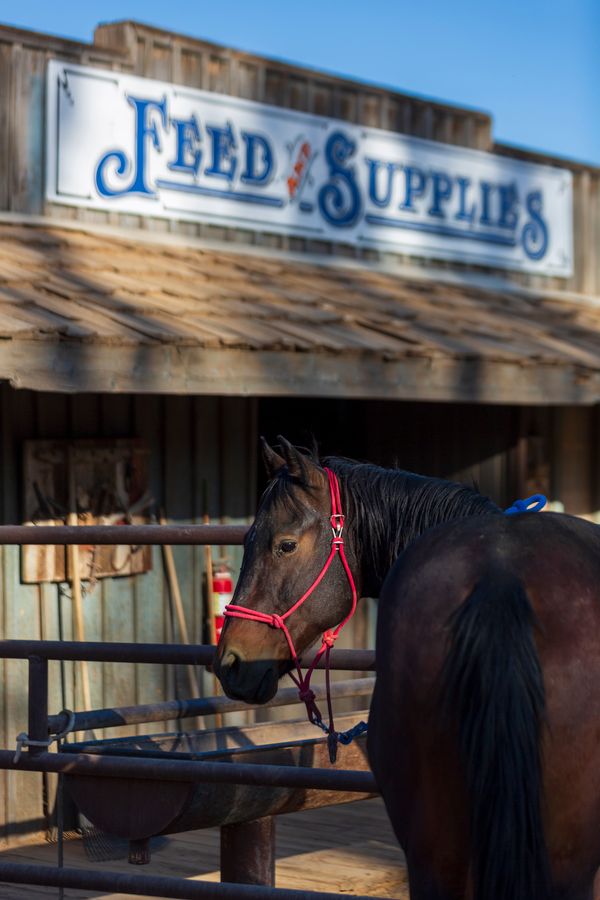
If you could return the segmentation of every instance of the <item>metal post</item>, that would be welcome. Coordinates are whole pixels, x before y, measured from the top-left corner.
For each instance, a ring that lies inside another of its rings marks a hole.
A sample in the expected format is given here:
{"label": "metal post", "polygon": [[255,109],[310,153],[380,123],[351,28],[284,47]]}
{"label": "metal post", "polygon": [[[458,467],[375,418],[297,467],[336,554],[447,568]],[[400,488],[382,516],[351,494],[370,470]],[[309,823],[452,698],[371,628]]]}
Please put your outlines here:
{"label": "metal post", "polygon": [[[134,894],[139,897],[176,898],[180,900],[348,900],[348,894],[292,889],[276,889],[254,885],[217,883],[164,876],[150,875],[141,876],[133,874],[113,871],[86,870],[75,868],[56,869],[52,867],[27,864],[6,863],[0,860],[0,882],[50,886],[63,885],[71,889],[93,891],[95,896]],[[353,895],[355,900],[384,900],[382,898]]]}
{"label": "metal post", "polygon": [[24,754],[15,762],[15,750],[0,750],[0,769],[31,771],[62,772],[69,775],[81,775],[102,777],[197,783],[238,784],[358,793],[377,793],[377,786],[373,774],[363,770],[348,770],[332,768],[314,768],[305,766],[258,763],[244,763],[131,756],[101,755],[72,752],[43,752],[38,755]]}
{"label": "metal post", "polygon": [[221,882],[262,885],[272,887],[275,883],[275,818],[270,816],[245,823],[220,826],[220,860]]}
{"label": "metal post", "polygon": [[[58,778],[57,797],[56,801],[57,805],[57,865],[59,869],[64,868],[64,776],[59,773]],[[59,886],[58,893],[58,900],[64,900],[64,890],[63,886]]]}
{"label": "metal post", "polygon": [[151,863],[150,838],[143,838],[141,839],[131,839],[129,842],[129,848],[128,863],[136,865],[145,865]]}
{"label": "metal post", "polygon": [[[35,741],[46,742],[48,738],[48,660],[37,656],[28,657],[29,667],[28,727],[28,735],[30,740]],[[35,756],[47,751],[47,746],[28,746],[29,756]]]}

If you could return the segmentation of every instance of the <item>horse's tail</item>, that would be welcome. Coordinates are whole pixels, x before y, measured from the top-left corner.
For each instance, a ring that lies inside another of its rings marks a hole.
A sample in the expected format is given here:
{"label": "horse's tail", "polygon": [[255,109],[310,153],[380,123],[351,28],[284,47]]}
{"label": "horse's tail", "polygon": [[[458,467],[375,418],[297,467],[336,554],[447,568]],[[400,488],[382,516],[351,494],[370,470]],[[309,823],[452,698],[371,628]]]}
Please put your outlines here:
{"label": "horse's tail", "polygon": [[451,643],[443,671],[442,698],[445,718],[456,727],[469,798],[471,862],[475,900],[546,900],[551,894],[550,868],[544,834],[541,809],[543,795],[540,738],[545,716],[545,698],[542,672],[533,636],[536,620],[523,584],[512,574],[494,572],[480,581],[451,619]]}

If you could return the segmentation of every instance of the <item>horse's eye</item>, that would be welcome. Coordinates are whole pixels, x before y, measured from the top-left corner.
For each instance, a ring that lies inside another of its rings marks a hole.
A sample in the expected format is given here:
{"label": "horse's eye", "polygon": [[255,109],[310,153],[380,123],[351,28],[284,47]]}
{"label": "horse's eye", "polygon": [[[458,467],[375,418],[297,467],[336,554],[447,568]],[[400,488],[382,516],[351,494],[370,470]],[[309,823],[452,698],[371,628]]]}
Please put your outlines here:
{"label": "horse's eye", "polygon": [[285,540],[279,543],[278,549],[280,553],[287,554],[291,553],[295,551],[297,547],[297,542],[293,540]]}

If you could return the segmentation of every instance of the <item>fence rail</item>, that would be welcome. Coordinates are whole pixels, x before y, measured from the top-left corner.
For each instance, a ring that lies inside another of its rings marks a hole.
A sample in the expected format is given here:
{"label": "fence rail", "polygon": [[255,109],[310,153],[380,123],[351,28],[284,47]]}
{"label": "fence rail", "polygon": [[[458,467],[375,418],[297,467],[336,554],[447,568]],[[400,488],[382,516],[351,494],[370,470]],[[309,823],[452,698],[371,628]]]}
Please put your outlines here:
{"label": "fence rail", "polygon": [[[152,663],[198,665],[211,665],[214,659],[215,647],[211,645],[155,644],[138,644],[126,642],[94,642],[19,640],[0,640],[0,658],[25,659],[36,657],[47,660],[57,660],[107,662]],[[358,671],[375,671],[375,652],[370,650],[334,649],[330,655],[329,668],[333,670]],[[308,666],[312,663],[313,653],[302,663]],[[315,668],[325,668],[325,661],[321,658]]]}
{"label": "fence rail", "polygon": [[[112,871],[108,872],[91,871],[74,868],[55,868],[43,866],[8,863],[0,863],[0,882],[40,885],[108,892],[116,892],[182,900],[348,900],[348,894],[275,888],[251,884],[202,882],[163,876],[145,876],[124,874]],[[354,896],[352,900],[383,900],[380,898],[363,896]]]}
{"label": "fence rail", "polygon": [[190,761],[167,759],[155,759],[56,752],[52,753],[24,754],[16,764],[14,751],[0,750],[0,768],[92,776],[102,778],[118,778],[197,783],[210,782],[221,784],[240,784],[267,787],[283,787],[331,791],[365,793],[377,793],[376,784],[371,772],[336,769],[303,768],[285,765],[272,765],[256,763],[207,762],[199,760]]}
{"label": "fence rail", "polygon": [[157,525],[81,526],[26,526],[8,525],[0,526],[0,545],[136,545],[241,545],[249,527],[244,525]]}
{"label": "fence rail", "polygon": [[[261,789],[288,788],[325,791],[340,796],[344,793],[372,794],[378,792],[372,774],[366,771],[265,764],[148,758],[80,753],[47,752],[47,735],[61,732],[63,714],[48,717],[48,660],[59,660],[199,665],[210,666],[216,649],[208,645],[178,645],[88,642],[0,640],[0,659],[27,659],[29,667],[28,737],[34,742],[15,760],[15,750],[0,749],[0,769],[88,776],[177,782],[251,785]],[[256,871],[244,870],[245,860],[228,870],[230,883],[213,883],[155,876],[124,875],[120,873],[0,863],[0,882],[50,886],[125,893],[168,898],[232,900],[341,900],[347,894],[277,889],[265,883],[267,869],[274,866],[274,847],[271,829],[264,829],[265,837],[255,833],[257,823],[243,822],[221,827],[242,840],[242,846],[263,861]],[[127,526],[0,526],[0,544],[85,545],[163,545],[242,544],[248,527],[225,525],[153,525]],[[239,709],[242,705],[224,698],[201,698],[190,700],[108,710],[90,710],[76,713],[71,726],[80,729],[167,719]],[[329,663],[331,669],[366,672],[375,670],[375,652],[366,650],[333,650]],[[369,692],[374,679],[362,679],[341,683],[334,690],[342,696],[355,696]],[[272,701],[274,706],[289,702],[296,690],[291,689]]]}
{"label": "fence rail", "polygon": [[[125,707],[117,707],[73,713],[72,723],[67,712],[49,716],[49,734],[60,734],[70,723],[72,732],[175,720],[248,710],[248,704],[242,701],[233,700],[224,696],[217,696],[163,702]],[[331,699],[352,698],[371,694],[374,686],[374,678],[359,678],[332,683],[330,690]],[[281,688],[272,699],[262,706],[263,709],[287,706],[298,702],[298,688]],[[317,701],[326,699],[327,693],[324,685],[314,685],[313,690]]]}

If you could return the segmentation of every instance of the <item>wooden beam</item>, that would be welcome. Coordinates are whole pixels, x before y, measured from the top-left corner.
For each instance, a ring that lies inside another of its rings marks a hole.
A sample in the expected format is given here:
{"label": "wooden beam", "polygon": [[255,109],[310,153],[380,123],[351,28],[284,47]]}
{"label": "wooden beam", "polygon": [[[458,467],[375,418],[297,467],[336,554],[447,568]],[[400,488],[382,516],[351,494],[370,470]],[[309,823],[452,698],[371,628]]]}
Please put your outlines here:
{"label": "wooden beam", "polygon": [[410,357],[388,361],[375,354],[350,353],[346,354],[203,349],[172,344],[132,345],[47,341],[25,339],[0,342],[0,378],[9,381],[13,387],[64,393],[98,392],[243,396],[300,396],[514,404],[585,405],[600,402],[600,371],[563,364],[542,364],[444,357]]}

